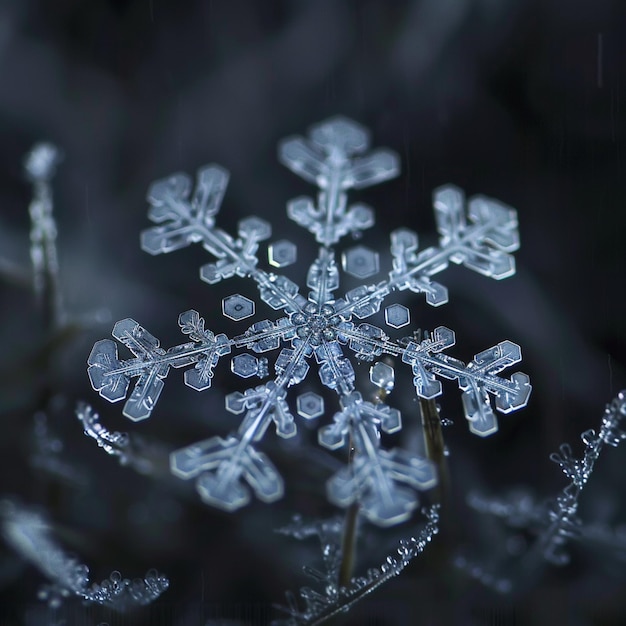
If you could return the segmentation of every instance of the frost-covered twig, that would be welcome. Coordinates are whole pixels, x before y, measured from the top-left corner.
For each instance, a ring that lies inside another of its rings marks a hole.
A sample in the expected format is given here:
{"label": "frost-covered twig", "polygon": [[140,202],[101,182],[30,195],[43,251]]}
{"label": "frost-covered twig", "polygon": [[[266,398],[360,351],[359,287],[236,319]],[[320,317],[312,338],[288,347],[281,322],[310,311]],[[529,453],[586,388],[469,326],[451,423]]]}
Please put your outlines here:
{"label": "frost-covered twig", "polygon": [[169,580],[155,570],[149,570],[143,579],[130,580],[122,577],[118,571],[112,572],[109,578],[99,583],[89,584],[89,568],[74,557],[67,554],[51,537],[50,526],[43,516],[10,500],[1,500],[0,505],[0,520],[3,536],[7,543],[20,555],[35,566],[50,581],[39,591],[39,598],[47,601],[51,607],[58,607],[63,599],[73,595],[91,603],[103,605],[118,611],[124,611],[135,606],[147,605],[157,599],[169,586]]}
{"label": "frost-covered twig", "polygon": [[336,519],[329,522],[319,522],[312,525],[302,525],[291,533],[281,532],[301,538],[317,535],[320,542],[325,571],[320,571],[305,565],[303,571],[320,583],[323,591],[319,592],[309,587],[302,587],[299,593],[305,608],[300,609],[294,594],[288,591],[286,597],[289,607],[277,607],[290,614],[288,618],[274,621],[273,626],[316,626],[338,614],[347,612],[352,606],[386,582],[401,573],[409,563],[423,552],[428,544],[439,531],[439,504],[423,510],[428,520],[425,526],[417,536],[400,540],[396,553],[388,556],[380,566],[369,568],[364,576],[353,577],[347,586],[339,586],[338,580],[341,558],[339,544],[340,524]]}
{"label": "frost-covered twig", "polygon": [[585,446],[583,457],[579,459],[573,457],[570,444],[565,443],[561,445],[558,452],[551,455],[550,459],[559,465],[570,482],[555,499],[549,511],[549,526],[540,538],[540,544],[544,557],[555,564],[564,564],[570,560],[563,546],[569,539],[579,535],[581,522],[577,514],[579,498],[593,471],[595,464],[606,444],[616,448],[626,437],[626,390],[620,392],[612,402],[606,406],[600,430],[598,434],[591,428],[580,435]]}
{"label": "frost-covered twig", "polygon": [[[621,391],[605,408],[599,433],[592,429],[582,432],[581,438],[585,446],[581,459],[574,457],[571,446],[565,443],[560,446],[559,452],[551,454],[550,459],[559,465],[569,481],[556,497],[541,502],[527,490],[513,490],[506,496],[490,497],[473,492],[468,495],[467,502],[474,510],[503,519],[511,528],[525,529],[537,537],[535,542],[518,565],[518,578],[526,573],[535,571],[542,560],[557,565],[565,565],[570,561],[565,546],[571,540],[590,545],[610,547],[612,552],[623,558],[626,551],[626,534],[621,526],[614,529],[582,521],[578,515],[579,499],[593,472],[597,461],[606,445],[616,447],[626,439],[626,391]],[[462,556],[456,559],[456,565],[468,572],[481,572],[477,579],[500,580],[483,567]],[[511,585],[502,585],[499,590],[508,591]]]}
{"label": "frost-covered twig", "polygon": [[39,143],[34,146],[25,158],[24,165],[26,174],[33,186],[33,196],[29,209],[31,220],[31,245],[30,252],[33,269],[34,289],[43,311],[44,323],[48,328],[54,328],[58,326],[62,316],[62,304],[59,283],[59,269],[56,243],[57,229],[53,211],[53,198],[50,182],[62,157],[58,148],[51,143]]}
{"label": "frost-covered twig", "polygon": [[76,415],[83,426],[85,435],[95,440],[107,454],[118,457],[120,465],[132,467],[136,471],[142,474],[149,475],[154,474],[156,463],[137,442],[133,440],[129,434],[117,431],[110,431],[101,424],[99,416],[90,405],[80,401],[76,408]]}

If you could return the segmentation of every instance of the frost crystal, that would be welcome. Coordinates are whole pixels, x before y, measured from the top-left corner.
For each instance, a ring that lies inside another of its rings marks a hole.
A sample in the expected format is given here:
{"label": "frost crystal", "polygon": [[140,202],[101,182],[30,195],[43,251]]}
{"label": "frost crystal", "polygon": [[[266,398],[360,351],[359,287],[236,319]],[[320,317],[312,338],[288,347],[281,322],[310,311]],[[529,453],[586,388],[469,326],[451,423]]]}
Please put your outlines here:
{"label": "frost crystal", "polygon": [[[124,319],[115,324],[112,335],[133,353],[134,358],[120,359],[116,341],[97,341],[88,360],[90,380],[94,389],[111,402],[127,399],[122,414],[135,421],[150,417],[170,368],[186,368],[185,384],[199,391],[209,388],[218,359],[234,350],[239,351],[231,361],[231,371],[242,378],[269,377],[266,353],[276,352],[271,380],[226,397],[226,410],[243,416],[239,428],[227,437],[213,437],[172,453],[171,471],[183,479],[196,478],[198,491],[207,503],[232,511],[250,502],[250,488],[258,498],[269,503],[283,496],[283,480],[271,462],[256,446],[272,422],[279,437],[293,437],[297,430],[287,389],[306,379],[313,364],[324,387],[337,392],[340,409],[329,424],[319,430],[319,444],[331,449],[354,446],[353,465],[332,477],[327,485],[330,500],[343,507],[358,498],[363,514],[375,524],[390,525],[406,519],[418,503],[415,491],[435,485],[435,471],[431,462],[399,448],[383,450],[379,434],[401,430],[400,412],[382,403],[369,403],[355,387],[355,371],[347,353],[353,352],[357,360],[375,361],[382,357],[396,357],[411,368],[417,396],[432,399],[443,392],[439,378],[456,380],[462,392],[463,406],[472,432],[485,437],[498,429],[491,396],[498,411],[505,414],[526,405],[531,389],[527,375],[515,372],[509,379],[498,376],[502,370],[522,360],[519,346],[506,340],[480,353],[468,365],[444,352],[455,344],[454,331],[440,326],[420,340],[404,341],[390,338],[383,329],[364,321],[376,313],[394,291],[424,292],[427,302],[435,307],[448,301],[447,288],[431,279],[452,261],[499,280],[516,271],[511,254],[518,246],[516,211],[494,200],[479,195],[466,202],[462,191],[450,184],[434,191],[434,207],[441,244],[418,252],[418,235],[404,228],[391,233],[392,269],[383,281],[361,285],[337,297],[339,271],[333,246],[349,233],[356,234],[374,224],[374,212],[369,206],[348,203],[347,192],[387,181],[399,173],[399,157],[389,150],[368,151],[368,131],[350,120],[336,117],[312,127],[308,139],[293,136],[279,143],[279,160],[296,174],[318,187],[317,200],[302,196],[287,203],[287,216],[314,235],[320,250],[308,270],[306,296],[290,278],[259,268],[259,243],[271,237],[271,225],[256,216],[240,220],[236,238],[215,225],[229,174],[216,164],[199,169],[194,190],[189,176],[179,173],[154,183],[148,191],[149,217],[157,225],[141,233],[141,247],[150,254],[167,253],[197,242],[217,259],[201,268],[201,279],[211,284],[236,275],[256,282],[260,300],[279,313],[276,318],[257,321],[236,337],[206,331],[203,318],[194,309],[181,314],[178,322],[188,341],[167,349],[134,319]],[[362,245],[343,251],[340,262],[345,272],[362,280],[380,272],[378,253]],[[254,316],[256,303],[236,293],[223,300],[222,313],[234,321]],[[269,265],[278,269],[295,260],[295,245],[283,240],[268,245]],[[307,420],[321,414],[322,401],[304,393],[295,403],[297,413]],[[390,302],[384,313],[388,327],[399,328],[410,322],[407,308]],[[393,372],[374,366],[372,381],[386,390],[393,386]],[[131,378],[138,379],[129,396]]]}

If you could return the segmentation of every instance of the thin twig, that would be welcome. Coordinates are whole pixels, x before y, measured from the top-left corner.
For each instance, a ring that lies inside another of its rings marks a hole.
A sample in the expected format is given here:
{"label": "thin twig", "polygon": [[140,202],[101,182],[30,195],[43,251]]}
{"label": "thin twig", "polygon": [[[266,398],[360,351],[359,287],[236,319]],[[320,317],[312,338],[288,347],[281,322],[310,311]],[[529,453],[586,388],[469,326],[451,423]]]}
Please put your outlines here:
{"label": "thin twig", "polygon": [[[356,500],[347,508],[344,520],[344,526],[342,538],[341,553],[341,561],[338,580],[339,587],[347,587],[352,577],[356,558],[357,527],[360,505],[358,499],[354,499]],[[348,464],[352,468],[355,450],[353,443],[352,435],[350,434]]]}
{"label": "thin twig", "polygon": [[445,505],[448,498],[450,485],[448,468],[445,450],[445,445],[439,412],[436,402],[432,399],[427,399],[419,398],[420,410],[427,458],[435,464],[438,478],[438,483],[434,490],[434,495],[433,499],[445,509]]}

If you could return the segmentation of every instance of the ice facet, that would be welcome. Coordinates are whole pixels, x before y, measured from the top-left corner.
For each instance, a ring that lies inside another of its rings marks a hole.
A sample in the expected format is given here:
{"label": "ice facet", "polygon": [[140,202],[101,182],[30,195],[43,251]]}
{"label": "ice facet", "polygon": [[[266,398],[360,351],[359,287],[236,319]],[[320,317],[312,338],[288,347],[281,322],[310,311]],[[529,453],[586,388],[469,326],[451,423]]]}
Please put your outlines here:
{"label": "ice facet", "polygon": [[266,359],[262,359],[265,361],[265,369],[260,371],[260,367],[259,359],[247,353],[236,355],[231,361],[231,371],[242,378],[248,378],[257,375],[263,378],[267,373],[267,363]]}
{"label": "ice facet", "polygon": [[393,328],[400,328],[410,324],[410,314],[409,309],[402,305],[398,304],[389,305],[385,310],[385,320],[388,325]]}
{"label": "ice facet", "polygon": [[310,136],[313,142],[328,152],[336,150],[346,155],[358,154],[363,152],[369,147],[369,133],[367,129],[354,121],[341,116],[337,116],[311,127]]}
{"label": "ice facet", "polygon": [[258,241],[265,240],[271,236],[271,226],[267,221],[255,216],[252,216],[241,220],[238,225],[238,234],[243,239]]}
{"label": "ice facet", "polygon": [[324,402],[322,397],[313,392],[306,392],[306,393],[299,395],[296,402],[298,414],[306,419],[312,419],[321,416],[324,412]]}
{"label": "ice facet", "polygon": [[393,368],[385,363],[381,362],[376,362],[370,369],[370,378],[371,382],[388,393],[393,390],[395,382],[395,374]]}
{"label": "ice facet", "polygon": [[294,263],[295,263],[297,256],[297,248],[292,242],[285,240],[281,240],[268,245],[268,260],[270,265],[278,268],[285,267]]}
{"label": "ice facet", "polygon": [[309,366],[304,359],[296,360],[296,351],[285,347],[278,355],[275,365],[275,371],[278,376],[287,374],[288,379],[287,386],[295,385],[304,380],[309,370]]}
{"label": "ice facet", "polygon": [[255,312],[255,305],[253,301],[239,294],[236,294],[223,299],[222,304],[222,311],[225,316],[236,321],[242,320],[252,316]]}
{"label": "ice facet", "polygon": [[375,252],[363,246],[356,246],[345,252],[342,257],[342,266],[347,273],[357,278],[368,278],[379,272],[379,255]]}

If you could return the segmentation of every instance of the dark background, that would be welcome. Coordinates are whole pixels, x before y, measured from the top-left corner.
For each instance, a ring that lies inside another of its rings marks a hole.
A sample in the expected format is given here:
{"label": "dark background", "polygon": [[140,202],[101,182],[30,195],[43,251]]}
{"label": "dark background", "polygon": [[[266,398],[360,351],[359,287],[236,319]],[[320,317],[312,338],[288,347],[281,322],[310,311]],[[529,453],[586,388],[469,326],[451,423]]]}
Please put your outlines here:
{"label": "dark background", "polygon": [[[231,516],[200,505],[191,485],[160,475],[146,478],[120,466],[84,437],[72,409],[78,398],[92,403],[108,427],[142,436],[164,460],[170,450],[236,427],[238,419],[223,413],[223,394],[244,386],[220,363],[214,389],[200,396],[182,385],[180,372],[173,371],[151,421],[132,425],[91,390],[84,365],[93,342],[109,335],[114,320],[133,316],[168,347],[181,340],[176,323],[178,312],[195,307],[215,332],[242,332],[220,316],[220,298],[238,292],[254,297],[254,288],[239,278],[211,287],[198,280],[197,267],[211,259],[198,248],[153,259],[139,249],[138,233],[147,226],[145,192],[151,180],[216,161],[232,172],[218,224],[233,234],[238,219],[256,213],[274,224],[273,239],[289,238],[298,244],[301,265],[286,272],[302,285],[307,264],[316,252],[309,235],[283,217],[286,200],[315,191],[283,168],[275,158],[277,141],[335,113],[351,117],[371,129],[373,146],[387,146],[401,154],[403,173],[397,180],[354,195],[376,207],[378,225],[363,235],[363,243],[381,252],[381,270],[389,268],[388,232],[403,225],[417,230],[424,246],[436,243],[430,198],[433,188],[448,182],[497,198],[519,210],[521,241],[516,276],[498,284],[456,266],[439,277],[450,290],[450,304],[435,310],[409,294],[413,327],[451,326],[458,336],[451,354],[464,360],[505,338],[520,344],[534,389],[528,408],[500,419],[501,432],[484,441],[468,434],[455,385],[447,385],[442,409],[456,424],[446,431],[463,541],[488,568],[498,534],[481,517],[463,510],[463,494],[474,488],[494,493],[524,483],[543,496],[555,494],[565,481],[548,454],[586,429],[598,426],[603,407],[625,384],[626,344],[624,299],[626,200],[624,179],[626,52],[626,7],[622,2],[546,0],[288,1],[4,1],[0,6],[0,258],[28,270],[29,188],[22,171],[22,158],[36,140],[54,141],[66,155],[54,183],[64,303],[71,317],[106,308],[110,321],[90,325],[52,354],[52,378],[43,383],[36,356],[46,340],[30,292],[16,281],[0,283],[0,416],[2,420],[0,494],[47,511],[61,543],[89,564],[95,581],[118,569],[132,579],[153,566],[170,576],[171,587],[155,607],[122,617],[70,603],[57,615],[40,610],[34,596],[41,577],[3,547],[0,572],[2,624],[80,623],[204,625],[209,619],[266,624],[272,603],[283,602],[283,590],[301,585],[300,565],[316,559],[316,550],[274,535],[272,529],[288,521],[290,513],[331,514],[322,487],[333,466],[329,455],[300,464],[299,449],[266,444],[287,482],[286,498],[272,507],[257,503]],[[615,565],[612,555],[574,546],[571,566],[546,570],[505,601],[427,560],[355,607],[348,624],[624,624],[624,560]],[[582,518],[614,525],[626,522],[623,450],[608,450],[583,499]],[[46,476],[31,467],[33,416],[46,383],[58,392],[48,410],[48,425],[63,442],[62,456],[88,483],[83,488]],[[412,387],[398,387],[389,401],[406,415],[415,406]],[[375,540],[380,559],[393,550],[393,539],[383,533]]]}

